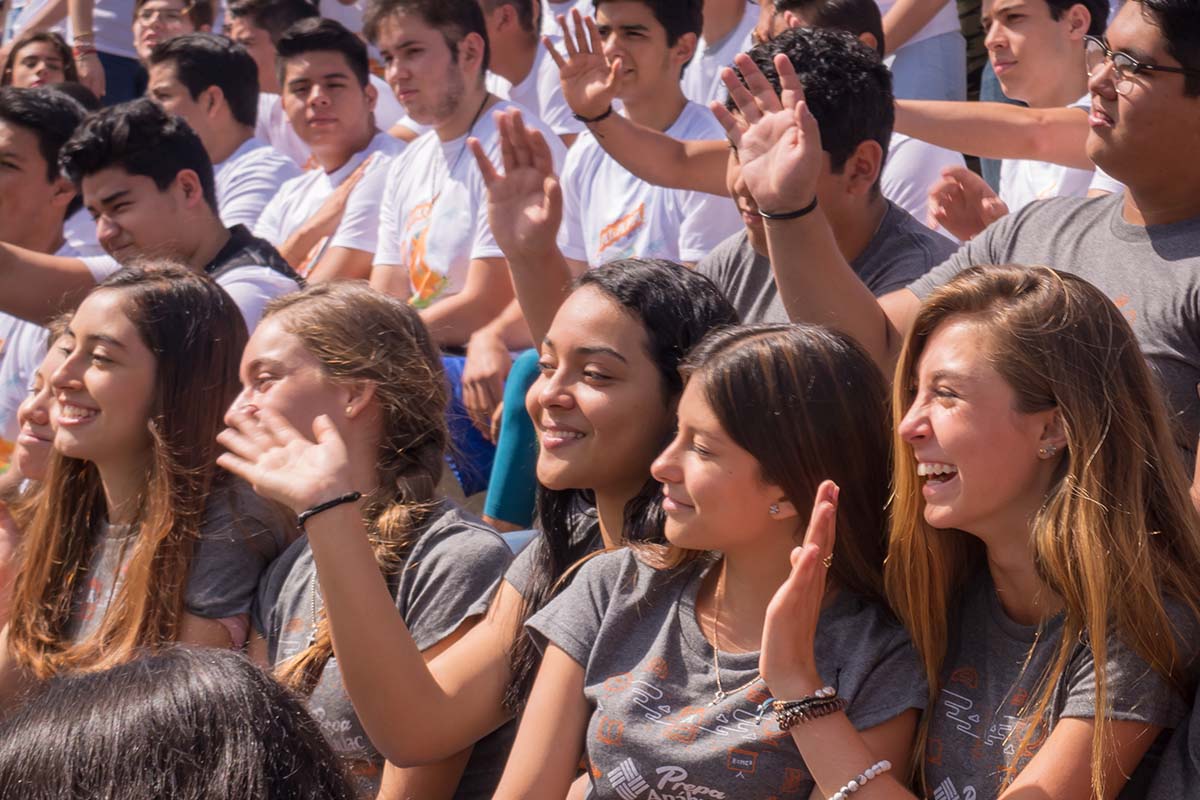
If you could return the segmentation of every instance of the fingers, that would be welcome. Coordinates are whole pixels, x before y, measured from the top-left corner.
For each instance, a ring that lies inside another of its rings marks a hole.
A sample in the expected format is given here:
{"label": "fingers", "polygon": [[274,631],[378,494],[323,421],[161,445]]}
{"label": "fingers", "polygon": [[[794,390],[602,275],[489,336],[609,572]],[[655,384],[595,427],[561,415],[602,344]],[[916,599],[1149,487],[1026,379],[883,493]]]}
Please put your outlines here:
{"label": "fingers", "polygon": [[563,197],[560,183],[554,175],[548,175],[543,182],[543,189],[546,203],[545,207],[548,220],[552,221],[557,220],[561,220],[563,212]]}
{"label": "fingers", "polygon": [[[527,135],[530,163],[541,175],[554,175],[554,164],[552,151],[544,135],[536,129],[528,130]],[[525,128],[522,121],[522,128]]]}
{"label": "fingers", "polygon": [[496,119],[499,135],[499,141],[501,153],[501,160],[506,175],[510,175],[517,167],[518,163],[512,125],[507,113],[501,113]]}
{"label": "fingers", "polygon": [[572,22],[576,38],[577,51],[582,54],[590,54],[597,51],[592,50],[589,36],[589,32],[581,14],[577,8],[573,8],[571,12]]}
{"label": "fingers", "polygon": [[[775,89],[751,58],[744,54],[739,54],[735,61],[749,90],[755,99],[761,112],[765,114],[783,109],[780,98]],[[787,61],[787,57],[781,54],[776,59],[776,65],[781,60]]]}
{"label": "fingers", "polygon": [[[588,16],[584,21],[591,52],[598,54],[603,54],[603,42],[599,32],[598,26],[595,20],[592,16]],[[576,8],[573,12],[578,20],[579,11]]]}
{"label": "fingers", "polygon": [[836,532],[836,517],[838,498],[841,490],[831,481],[826,480],[819,485],[814,501],[813,509],[804,541],[804,547],[815,547],[820,558],[832,555]]}
{"label": "fingers", "polygon": [[500,176],[482,146],[478,139],[470,138],[467,143],[473,155],[482,175],[486,187],[490,190],[495,183],[500,180]]}
{"label": "fingers", "polygon": [[[228,451],[219,455],[216,460],[217,466],[234,475],[243,479],[253,486],[255,483],[256,469],[253,463]],[[222,440],[219,434],[218,441]]]}
{"label": "fingers", "polygon": [[567,19],[564,15],[557,15],[556,18],[560,28],[568,62],[576,56],[579,52],[579,48],[576,43],[572,38]]}
{"label": "fingers", "polygon": [[237,457],[240,462],[249,464],[256,461],[263,454],[263,449],[250,437],[233,427],[222,430],[217,436],[217,442],[227,451]]}
{"label": "fingers", "polygon": [[314,420],[312,426],[312,431],[315,441],[319,444],[323,444],[340,438],[335,425],[331,419],[326,415],[322,414],[317,416]]}
{"label": "fingers", "polygon": [[605,90],[611,90],[616,86],[623,63],[622,59],[618,56],[613,59],[609,66],[609,72],[605,86]]}
{"label": "fingers", "polygon": [[728,138],[735,148],[740,147],[743,130],[743,124],[721,103],[714,101],[709,104],[710,111],[725,130]]}
{"label": "fingers", "polygon": [[[542,36],[541,40],[543,45],[553,59],[560,71],[566,66],[566,60],[559,52],[550,37],[546,36]],[[561,23],[562,18],[560,15],[559,19]]]}
{"label": "fingers", "polygon": [[781,85],[781,93],[780,100],[783,108],[792,108],[797,104],[805,100],[804,88],[790,59],[785,54],[777,54],[774,61]]}
{"label": "fingers", "polygon": [[284,445],[297,440],[307,440],[283,415],[269,408],[261,408],[258,413],[257,418],[265,431],[277,444]]}
{"label": "fingers", "polygon": [[744,119],[747,125],[753,124],[762,118],[762,114],[753,96],[749,90],[738,78],[736,73],[731,69],[727,67],[721,70],[721,79],[728,91],[731,98]]}

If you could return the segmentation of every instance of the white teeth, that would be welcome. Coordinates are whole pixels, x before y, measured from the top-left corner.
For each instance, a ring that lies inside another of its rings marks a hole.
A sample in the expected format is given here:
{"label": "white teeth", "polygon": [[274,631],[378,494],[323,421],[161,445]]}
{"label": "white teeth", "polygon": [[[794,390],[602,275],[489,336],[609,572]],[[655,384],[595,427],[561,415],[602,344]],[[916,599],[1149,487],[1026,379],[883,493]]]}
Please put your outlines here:
{"label": "white teeth", "polygon": [[77,420],[86,419],[95,416],[98,412],[94,410],[67,403],[60,404],[60,417],[69,420]]}
{"label": "white teeth", "polygon": [[546,429],[545,434],[551,437],[561,439],[579,439],[583,438],[584,434],[579,432],[570,431],[555,429]]}
{"label": "white teeth", "polygon": [[925,476],[949,474],[957,473],[958,469],[953,465],[941,463],[929,462],[918,462],[917,467],[917,472],[919,476]]}

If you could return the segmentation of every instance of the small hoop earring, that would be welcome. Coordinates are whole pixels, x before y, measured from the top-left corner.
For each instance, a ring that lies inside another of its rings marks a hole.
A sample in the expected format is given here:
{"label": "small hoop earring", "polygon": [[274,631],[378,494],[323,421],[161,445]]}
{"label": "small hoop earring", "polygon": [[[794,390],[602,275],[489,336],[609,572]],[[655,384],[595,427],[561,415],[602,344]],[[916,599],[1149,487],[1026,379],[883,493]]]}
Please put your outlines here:
{"label": "small hoop earring", "polygon": [[773,516],[779,514],[779,505],[772,503],[768,509],[768,513]]}

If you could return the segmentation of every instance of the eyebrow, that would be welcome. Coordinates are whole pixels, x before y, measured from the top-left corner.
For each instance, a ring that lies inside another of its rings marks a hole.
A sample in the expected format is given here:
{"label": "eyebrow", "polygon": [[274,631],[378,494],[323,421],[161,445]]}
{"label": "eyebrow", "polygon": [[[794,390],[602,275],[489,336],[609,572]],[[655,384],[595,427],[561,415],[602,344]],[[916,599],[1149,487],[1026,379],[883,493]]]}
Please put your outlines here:
{"label": "eyebrow", "polygon": [[126,189],[121,189],[107,196],[100,198],[99,203],[101,206],[110,204],[117,201],[130,194],[130,190]]}
{"label": "eyebrow", "polygon": [[[619,351],[609,347],[600,345],[582,346],[574,348],[574,352],[585,356],[592,355],[606,355],[614,358],[627,365],[628,361]],[[553,350],[555,349],[554,342],[547,336],[543,338],[543,345]]]}
{"label": "eyebrow", "polygon": [[260,357],[252,361],[247,367],[247,371],[251,373],[264,368],[281,369],[285,368],[283,362],[267,357]]}
{"label": "eyebrow", "polygon": [[966,373],[951,370],[941,369],[933,372],[929,377],[930,382],[935,382],[944,380],[957,381],[969,381],[973,380],[972,376]]}
{"label": "eyebrow", "polygon": [[1134,47],[1114,48],[1110,42],[1105,37],[1104,43],[1108,49],[1114,53],[1122,53],[1132,58],[1140,63],[1144,63],[1151,66],[1157,66],[1157,59],[1151,55]]}
{"label": "eyebrow", "polygon": [[[116,338],[103,334],[90,334],[83,339],[88,343],[99,343],[126,350],[126,346]],[[65,331],[65,336],[69,336],[73,338],[77,338],[77,334],[68,326]]]}

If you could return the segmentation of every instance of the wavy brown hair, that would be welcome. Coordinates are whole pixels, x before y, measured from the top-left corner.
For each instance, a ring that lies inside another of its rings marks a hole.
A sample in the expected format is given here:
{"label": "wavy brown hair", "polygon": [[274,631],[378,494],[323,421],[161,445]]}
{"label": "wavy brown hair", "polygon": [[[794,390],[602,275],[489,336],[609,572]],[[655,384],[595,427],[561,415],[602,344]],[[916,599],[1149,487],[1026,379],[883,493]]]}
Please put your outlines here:
{"label": "wavy brown hair", "polygon": [[[1096,709],[1107,709],[1106,667],[1109,637],[1116,636],[1190,697],[1174,629],[1163,601],[1170,597],[1200,617],[1200,519],[1189,498],[1189,485],[1161,394],[1127,322],[1109,299],[1085,280],[1044,267],[994,266],[967,270],[926,299],[902,348],[894,384],[893,414],[897,427],[913,401],[916,366],[931,335],[950,320],[976,322],[992,365],[1016,393],[1016,411],[1027,414],[1057,408],[1067,440],[1054,480],[1031,527],[1031,556],[1039,576],[1066,604],[1061,644],[1021,716],[1040,723],[1025,726],[1016,751],[1027,750],[1043,726],[1056,686],[1078,644],[1085,643],[1095,656]],[[930,709],[938,696],[954,595],[985,556],[983,544],[960,531],[935,529],[925,521],[921,484],[909,446],[897,433],[892,528],[885,581],[889,597],[908,628],[925,667],[930,689]],[[1104,797],[1099,765],[1110,738],[1109,721],[1102,711],[1096,716],[1091,758],[1093,796]],[[926,714],[919,741],[927,739],[929,718]],[[1011,767],[1005,785],[1016,776]]]}
{"label": "wavy brown hair", "polygon": [[[816,325],[760,324],[719,330],[709,335],[689,354],[680,370],[686,382],[697,382],[726,435],[758,461],[762,481],[779,486],[796,509],[802,526],[809,517],[819,484],[828,478],[842,488],[831,572],[833,583],[886,606],[882,577],[886,544],[889,456],[887,420],[888,397],[885,378],[862,348],[848,336]],[[636,547],[656,566],[671,566],[706,555],[701,552],[654,544],[640,544]]]}
{"label": "wavy brown hair", "polygon": [[[437,498],[436,488],[442,476],[449,439],[446,417],[450,392],[438,352],[417,312],[410,305],[374,291],[364,282],[339,281],[319,284],[276,300],[268,305],[264,319],[275,318],[317,359],[329,380],[367,381],[373,384],[382,419],[382,433],[378,449],[378,487],[366,499],[364,519],[379,568],[387,578],[399,572]],[[277,668],[280,681],[305,695],[312,693],[333,651],[328,619],[321,611],[314,644]]]}
{"label": "wavy brown hair", "polygon": [[39,43],[47,43],[56,49],[62,61],[65,82],[77,83],[79,79],[71,48],[60,34],[49,31],[39,31],[25,34],[19,37],[10,48],[0,76],[0,86],[11,86],[14,68],[20,55],[20,51],[32,44]]}
{"label": "wavy brown hair", "polygon": [[177,639],[191,554],[200,531],[205,505],[218,473],[216,437],[226,408],[238,392],[238,364],[247,336],[242,315],[227,294],[213,282],[182,267],[170,265],[121,270],[92,291],[122,293],[125,312],[156,359],[154,394],[147,426],[151,434],[151,452],[135,517],[137,532],[121,584],[95,633],[80,641],[71,641],[68,631],[77,597],[84,585],[97,542],[91,534],[107,517],[102,481],[93,463],[52,452],[46,477],[25,531],[21,549],[22,567],[15,581],[8,644],[14,660],[40,680],[66,669],[103,669],[129,660],[139,650],[154,650]]}

